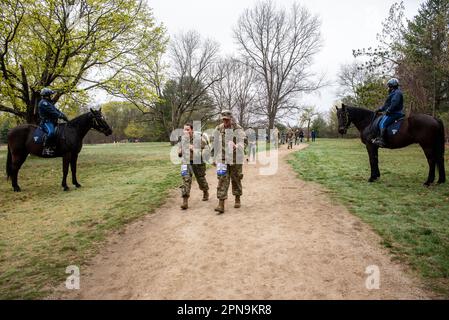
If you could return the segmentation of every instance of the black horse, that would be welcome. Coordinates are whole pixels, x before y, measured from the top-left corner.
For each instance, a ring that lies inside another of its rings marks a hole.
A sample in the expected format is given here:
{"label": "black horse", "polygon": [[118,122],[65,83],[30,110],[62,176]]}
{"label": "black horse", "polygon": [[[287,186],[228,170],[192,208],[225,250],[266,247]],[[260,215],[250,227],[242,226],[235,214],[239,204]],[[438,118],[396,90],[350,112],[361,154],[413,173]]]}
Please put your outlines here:
{"label": "black horse", "polygon": [[[58,128],[55,154],[50,158],[63,157],[63,173],[62,186],[65,192],[69,190],[66,180],[70,163],[72,174],[72,183],[78,188],[82,186],[77,182],[76,172],[78,155],[82,148],[83,139],[90,129],[94,129],[101,132],[107,136],[113,133],[101,112],[101,109],[97,111],[90,109],[90,111],[64,124],[60,124]],[[30,124],[24,124],[11,129],[8,135],[8,150],[6,168],[7,177],[12,179],[12,186],[15,192],[20,192],[21,190],[18,184],[18,173],[21,167],[30,153],[37,156],[42,157],[43,145],[35,143],[33,138],[33,134],[37,126]]]}
{"label": "black horse", "polygon": [[[434,182],[435,178],[435,168],[437,165],[439,172],[438,184],[446,182],[444,157],[445,147],[445,132],[443,122],[429,115],[416,113],[405,118],[399,130],[395,135],[386,137],[386,148],[393,149],[402,148],[414,143],[418,143],[423,150],[427,159],[429,167],[429,172],[428,177],[424,185],[428,186]],[[373,122],[378,115],[374,112],[366,109],[346,106],[343,103],[342,108],[336,107],[340,134],[345,134],[351,123],[353,123],[360,133],[362,142],[365,144],[368,152],[371,169],[371,175],[368,181],[371,182],[375,181],[380,177],[380,173],[378,165],[378,147],[371,142],[374,137],[372,127]]]}

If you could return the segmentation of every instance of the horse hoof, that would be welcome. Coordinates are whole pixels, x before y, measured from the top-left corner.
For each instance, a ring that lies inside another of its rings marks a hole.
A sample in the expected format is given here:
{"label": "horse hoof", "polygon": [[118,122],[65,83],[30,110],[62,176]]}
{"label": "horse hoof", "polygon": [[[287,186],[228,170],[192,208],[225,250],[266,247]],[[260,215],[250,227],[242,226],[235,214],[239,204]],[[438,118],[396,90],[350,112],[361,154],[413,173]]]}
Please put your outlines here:
{"label": "horse hoof", "polygon": [[368,180],[368,182],[374,182],[378,180],[378,178],[376,177],[370,177]]}
{"label": "horse hoof", "polygon": [[437,184],[442,184],[446,182],[445,180],[440,180],[442,181],[438,181]]}
{"label": "horse hoof", "polygon": [[21,192],[21,188],[19,187],[14,187],[14,192]]}
{"label": "horse hoof", "polygon": [[81,188],[83,186],[79,184],[75,184],[76,189],[77,188]]}
{"label": "horse hoof", "polygon": [[429,187],[430,187],[431,183],[430,182],[426,182],[422,184],[424,185],[422,186]]}
{"label": "horse hoof", "polygon": [[63,187],[63,191],[69,191],[69,187]]}

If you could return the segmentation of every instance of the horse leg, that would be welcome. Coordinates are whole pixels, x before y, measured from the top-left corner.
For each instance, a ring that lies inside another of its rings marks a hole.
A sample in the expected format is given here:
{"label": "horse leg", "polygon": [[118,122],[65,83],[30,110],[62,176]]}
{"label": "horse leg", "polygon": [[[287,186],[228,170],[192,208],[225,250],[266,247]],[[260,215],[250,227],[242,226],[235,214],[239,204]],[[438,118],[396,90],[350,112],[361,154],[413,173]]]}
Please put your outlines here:
{"label": "horse leg", "polygon": [[25,154],[21,154],[18,156],[13,154],[12,157],[11,170],[11,174],[12,186],[14,190],[14,192],[20,192],[21,190],[20,186],[18,184],[18,173],[21,167],[25,161],[28,155],[28,153],[23,153]]}
{"label": "horse leg", "polygon": [[69,166],[71,155],[70,153],[66,153],[63,157],[63,173],[62,184],[61,184],[65,192],[69,190],[69,188],[67,185],[67,178]]}
{"label": "horse leg", "polygon": [[369,177],[368,182],[373,182],[377,180],[380,176],[380,173],[378,165],[378,147],[371,144],[367,144],[366,147],[368,152],[370,164],[371,174],[370,179]]}
{"label": "horse leg", "polygon": [[426,148],[424,149],[423,149],[428,162],[429,168],[429,172],[427,180],[424,184],[425,186],[429,186],[434,182],[435,178],[435,170],[436,162],[434,150],[431,148]]}
{"label": "horse leg", "polygon": [[73,186],[74,184],[76,188],[80,188],[82,186],[78,183],[76,174],[77,170],[77,164],[78,154],[73,154],[71,160],[70,164],[72,175],[72,180]]}

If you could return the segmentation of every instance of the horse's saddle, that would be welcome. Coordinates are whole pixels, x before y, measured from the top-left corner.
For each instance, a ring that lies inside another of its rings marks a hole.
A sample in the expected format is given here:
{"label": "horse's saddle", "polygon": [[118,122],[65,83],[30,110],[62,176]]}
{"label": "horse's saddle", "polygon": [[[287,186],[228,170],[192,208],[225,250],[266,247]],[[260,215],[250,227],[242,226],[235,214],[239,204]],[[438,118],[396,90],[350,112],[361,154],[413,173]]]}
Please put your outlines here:
{"label": "horse's saddle", "polygon": [[[47,135],[47,134],[41,126],[39,126],[34,130],[33,135],[33,142],[36,144],[43,144]],[[61,126],[57,125],[55,128],[55,136],[58,137],[65,138],[63,137],[64,127],[66,126]]]}
{"label": "horse's saddle", "polygon": [[40,126],[36,128],[33,133],[33,140],[35,144],[43,144],[45,140],[46,135],[47,135],[43,129]]}
{"label": "horse's saddle", "polygon": [[387,127],[387,132],[385,133],[389,136],[393,136],[398,132],[399,132],[401,126],[403,122],[405,117],[402,117],[402,118],[395,120],[392,124]]}
{"label": "horse's saddle", "polygon": [[[396,120],[390,125],[387,127],[386,134],[388,136],[394,136],[399,130],[405,118],[405,116]],[[370,135],[374,137],[378,136],[380,131],[379,126],[381,120],[382,120],[383,116],[379,116],[374,119],[374,120],[371,125],[370,130]]]}

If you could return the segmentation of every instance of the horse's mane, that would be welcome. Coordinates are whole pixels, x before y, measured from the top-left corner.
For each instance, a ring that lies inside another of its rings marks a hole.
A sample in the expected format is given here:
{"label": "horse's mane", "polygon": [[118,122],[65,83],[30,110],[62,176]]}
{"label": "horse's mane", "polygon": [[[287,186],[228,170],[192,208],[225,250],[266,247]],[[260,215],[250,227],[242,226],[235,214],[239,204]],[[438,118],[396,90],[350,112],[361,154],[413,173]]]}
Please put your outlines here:
{"label": "horse's mane", "polygon": [[374,111],[365,108],[354,106],[350,106],[346,105],[346,107],[349,111],[350,110],[355,113],[370,114],[374,113]]}
{"label": "horse's mane", "polygon": [[346,106],[346,108],[351,115],[351,117],[357,121],[358,120],[360,121],[368,118],[372,119],[375,112],[365,108],[364,108],[352,106]]}
{"label": "horse's mane", "polygon": [[67,125],[73,127],[78,127],[81,125],[85,124],[86,120],[88,117],[90,113],[91,112],[88,112],[76,117],[68,122]]}

